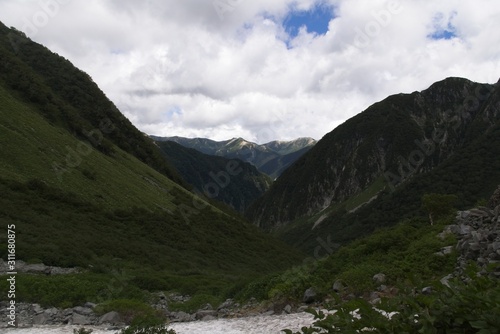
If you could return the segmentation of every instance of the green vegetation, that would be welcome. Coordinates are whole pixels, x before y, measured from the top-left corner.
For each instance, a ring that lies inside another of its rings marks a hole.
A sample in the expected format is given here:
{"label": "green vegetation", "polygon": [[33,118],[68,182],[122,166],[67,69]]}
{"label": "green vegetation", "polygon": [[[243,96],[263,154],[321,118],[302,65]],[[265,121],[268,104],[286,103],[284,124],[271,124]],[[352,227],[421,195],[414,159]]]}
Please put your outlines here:
{"label": "green vegetation", "polygon": [[[313,325],[294,334],[333,333],[359,333],[368,328],[371,333],[430,333],[434,334],[455,333],[473,334],[478,333],[498,333],[500,326],[500,290],[498,286],[498,279],[485,276],[477,276],[475,272],[470,274],[467,283],[458,280],[450,281],[448,286],[438,283],[434,284],[432,294],[428,295],[407,293],[395,298],[384,300],[375,310],[371,304],[359,299],[351,301],[329,309],[337,311],[333,314],[311,311],[316,320]],[[291,330],[284,330],[288,334],[293,334]],[[382,315],[382,311],[392,316]]]}
{"label": "green vegetation", "polygon": [[120,334],[176,334],[175,330],[169,330],[167,325],[165,324],[165,320],[161,318],[157,318],[150,316],[139,316],[134,319],[129,327],[121,330]]}
{"label": "green vegetation", "polygon": [[445,256],[435,255],[443,247],[457,243],[452,235],[442,240],[437,237],[450,218],[439,220],[436,225],[431,226],[423,219],[418,218],[404,221],[394,227],[379,229],[369,236],[357,240],[341,248],[336,252],[326,258],[305,260],[303,265],[289,270],[282,274],[269,276],[249,284],[239,295],[242,299],[252,297],[262,299],[289,298],[300,301],[304,292],[308,287],[314,287],[317,292],[325,296],[329,294],[333,283],[337,280],[341,280],[347,287],[349,292],[360,296],[377,288],[371,277],[382,272],[387,276],[387,285],[403,287],[412,282],[420,282],[442,277],[453,271],[457,255],[452,254]]}
{"label": "green vegetation", "polygon": [[458,199],[456,195],[431,194],[425,194],[422,198],[422,206],[429,215],[429,219],[432,226],[434,224],[434,220],[446,215],[450,214],[453,210],[454,206]]}

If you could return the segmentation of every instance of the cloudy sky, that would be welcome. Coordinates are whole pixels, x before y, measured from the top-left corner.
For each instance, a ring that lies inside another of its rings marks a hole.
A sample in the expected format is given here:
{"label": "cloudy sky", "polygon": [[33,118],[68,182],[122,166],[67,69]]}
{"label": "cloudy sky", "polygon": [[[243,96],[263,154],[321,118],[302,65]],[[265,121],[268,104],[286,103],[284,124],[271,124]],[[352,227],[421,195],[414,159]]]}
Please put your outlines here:
{"label": "cloudy sky", "polygon": [[139,129],[149,134],[167,136],[206,137],[218,140],[240,137],[261,143],[277,139],[284,140],[307,136],[318,139],[344,121],[379,100],[391,94],[425,89],[434,82],[450,76],[465,77],[478,82],[493,83],[500,78],[500,6],[497,0],[202,0],[0,0],[0,21],[23,31],[31,38],[63,56],[88,73],[107,95]]}

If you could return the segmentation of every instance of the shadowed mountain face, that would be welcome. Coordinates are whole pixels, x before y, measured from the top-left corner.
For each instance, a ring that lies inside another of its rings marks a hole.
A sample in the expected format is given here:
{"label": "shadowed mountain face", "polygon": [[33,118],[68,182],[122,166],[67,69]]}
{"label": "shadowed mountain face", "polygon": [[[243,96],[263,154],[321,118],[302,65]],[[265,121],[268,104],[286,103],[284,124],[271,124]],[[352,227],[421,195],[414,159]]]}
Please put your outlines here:
{"label": "shadowed mountain face", "polygon": [[269,177],[259,172],[255,166],[237,159],[230,159],[219,156],[210,155],[202,153],[194,149],[187,148],[181,145],[171,141],[159,141],[157,144],[165,154],[166,159],[176,168],[179,173],[189,184],[193,185],[200,195],[223,202],[238,211],[243,213],[249,205],[251,203],[269,189],[272,181]]}
{"label": "shadowed mountain face", "polygon": [[[256,224],[267,230],[290,229],[291,223],[298,220],[307,221],[302,227],[302,232],[294,234],[304,236],[304,229],[311,231],[312,226],[332,226],[342,221],[351,226],[351,237],[364,229],[354,224],[364,205],[373,209],[377,204],[395,194],[405,191],[398,200],[413,198],[419,193],[428,192],[454,193],[459,190],[462,203],[470,203],[487,194],[500,179],[500,165],[493,152],[498,152],[500,108],[500,85],[477,84],[462,78],[449,78],[433,85],[424,91],[391,96],[345,122],[323,138],[280,177],[266,194],[247,210],[247,216]],[[412,182],[429,182],[438,173],[449,173],[445,177],[429,184],[429,190],[422,187],[407,189]],[[388,223],[378,219],[373,220],[372,226]],[[463,190],[456,189],[456,183],[469,185]],[[330,230],[342,235],[333,226]],[[420,197],[413,199],[418,206]],[[384,213],[388,216],[390,210],[386,208]],[[337,216],[334,224],[332,216]]]}
{"label": "shadowed mountain face", "polygon": [[255,143],[249,142],[241,138],[233,138],[233,139],[219,142],[204,138],[194,138],[194,139],[179,137],[161,137],[151,136],[155,141],[172,141],[189,148],[195,149],[203,153],[210,155],[221,156],[230,159],[238,159],[250,163],[255,166],[258,170],[274,179],[278,177],[299,158],[315,145],[316,141],[311,138],[301,138],[291,141],[275,141],[260,145]]}

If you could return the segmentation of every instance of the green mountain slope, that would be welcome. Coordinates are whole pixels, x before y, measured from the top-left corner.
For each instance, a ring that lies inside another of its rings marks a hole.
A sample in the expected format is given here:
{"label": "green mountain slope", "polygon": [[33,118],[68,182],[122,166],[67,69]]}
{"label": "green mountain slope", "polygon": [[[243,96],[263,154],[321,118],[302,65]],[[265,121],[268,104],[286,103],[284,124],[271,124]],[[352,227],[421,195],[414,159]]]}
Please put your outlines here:
{"label": "green mountain slope", "polygon": [[164,152],[167,159],[177,170],[182,177],[197,190],[199,195],[218,200],[230,206],[236,210],[242,212],[257,198],[263,194],[270,186],[272,182],[268,177],[258,171],[255,167],[250,164],[237,159],[231,160],[223,157],[204,154],[194,149],[190,149],[174,142],[166,141],[156,143]]}
{"label": "green mountain slope", "polygon": [[[201,292],[219,294],[243,279],[284,268],[300,259],[299,253],[263,233],[250,224],[204,201],[186,189],[185,183],[166,161],[163,154],[150,138],[138,131],[112,104],[86,74],[75,68],[67,61],[26,38],[20,33],[0,25],[0,193],[0,221],[3,231],[12,223],[16,226],[16,259],[56,266],[79,266],[89,271],[81,276],[91,281],[69,291],[59,290],[24,292],[18,300],[35,302],[41,292],[44,298],[54,293],[57,300],[65,305],[78,303],[80,299],[95,300],[129,297],[127,291],[175,290],[190,293]],[[114,271],[126,271],[130,277],[126,283],[127,288],[112,296],[96,295],[97,282],[112,280]],[[45,282],[47,278],[19,275],[19,283],[32,287]],[[6,239],[4,234],[0,238],[0,257],[7,259]],[[67,284],[79,282],[80,278],[66,277]]]}
{"label": "green mountain slope", "polygon": [[278,231],[283,239],[305,249],[314,249],[318,237],[330,236],[333,241],[345,242],[371,231],[377,227],[393,224],[402,218],[422,214],[420,210],[420,197],[425,193],[455,193],[459,196],[460,205],[472,205],[492,191],[500,176],[500,163],[498,159],[499,125],[499,85],[476,84],[461,78],[450,78],[433,85],[425,91],[392,96],[372,106],[362,113],[350,119],[320,140],[314,148],[300,159],[275,182],[269,191],[247,211],[248,216],[257,224],[265,229]]}
{"label": "green mountain slope", "polygon": [[255,143],[249,142],[242,138],[234,138],[230,140],[216,142],[205,138],[192,138],[194,139],[179,137],[160,137],[152,136],[157,141],[172,141],[189,148],[195,149],[205,154],[225,157],[229,159],[239,159],[252,164],[261,172],[266,174],[274,179],[280,176],[282,172],[292,165],[298,159],[315,145],[316,141],[311,138],[300,138],[290,141],[275,141],[260,145]]}

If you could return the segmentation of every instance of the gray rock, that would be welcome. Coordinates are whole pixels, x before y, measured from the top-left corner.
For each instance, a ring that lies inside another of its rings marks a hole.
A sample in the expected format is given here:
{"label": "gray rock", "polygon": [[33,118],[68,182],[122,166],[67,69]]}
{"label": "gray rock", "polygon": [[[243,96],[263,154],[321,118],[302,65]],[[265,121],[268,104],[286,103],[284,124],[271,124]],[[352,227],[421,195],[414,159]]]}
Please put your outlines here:
{"label": "gray rock", "polygon": [[303,301],[305,303],[312,303],[316,301],[317,295],[316,291],[311,287],[304,292]]}
{"label": "gray rock", "polygon": [[498,187],[490,199],[488,203],[488,205],[491,209],[496,208],[499,204],[500,206],[500,186],[498,186]]}
{"label": "gray rock", "polygon": [[301,305],[303,306],[300,306],[297,310],[299,313],[304,312],[308,309],[309,309],[309,307],[305,305]]}
{"label": "gray rock", "polygon": [[43,309],[39,304],[34,304],[32,305],[33,311],[35,314],[39,314],[45,311]]}
{"label": "gray rock", "polygon": [[377,273],[379,274],[374,275],[372,279],[377,284],[382,284],[386,282],[386,275],[382,273]]}
{"label": "gray rock", "polygon": [[233,305],[234,307],[234,301],[231,299],[227,299],[226,301],[221,304],[218,308],[218,310],[224,309],[228,309],[232,307]]}
{"label": "gray rock", "polygon": [[377,291],[382,292],[388,292],[389,288],[385,285],[380,285],[377,289]]}
{"label": "gray rock", "polygon": [[188,322],[194,320],[192,315],[182,311],[178,312],[173,312],[172,311],[171,316],[173,316],[173,321],[176,322]]}
{"label": "gray rock", "polygon": [[334,292],[340,293],[344,291],[345,288],[341,280],[336,280],[334,283],[332,288]]}
{"label": "gray rock", "polygon": [[286,314],[290,314],[292,311],[292,306],[288,304],[288,305],[285,306],[284,311]]}
{"label": "gray rock", "polygon": [[441,253],[444,255],[448,255],[452,253],[453,252],[453,248],[455,247],[451,246],[446,246],[441,249]]}
{"label": "gray rock", "polygon": [[26,273],[37,274],[50,274],[50,268],[47,266],[43,264],[30,264],[25,266],[24,270]]}
{"label": "gray rock", "polygon": [[59,311],[57,308],[49,308],[44,311],[44,313],[50,316],[54,316],[58,315]]}
{"label": "gray rock", "polygon": [[209,303],[208,303],[202,307],[202,310],[213,310],[213,308],[211,304]]}
{"label": "gray rock", "polygon": [[88,308],[93,309],[97,306],[95,303],[90,302],[86,302],[84,305],[84,307]]}
{"label": "gray rock", "polygon": [[430,295],[431,294],[433,290],[432,287],[424,287],[422,290],[422,294],[426,295]]}
{"label": "gray rock", "polygon": [[200,320],[206,317],[206,316],[210,316],[215,317],[217,314],[217,312],[213,310],[198,310],[200,311],[196,312],[195,317],[196,320]]}
{"label": "gray rock", "polygon": [[376,292],[371,292],[370,295],[369,299],[371,300],[379,298],[379,294]]}
{"label": "gray rock", "polygon": [[450,287],[449,282],[449,280],[453,278],[453,275],[451,274],[448,275],[440,279],[440,282],[444,285],[448,287]]}
{"label": "gray rock", "polygon": [[64,309],[62,312],[63,315],[65,316],[69,316],[73,314],[73,309],[69,308],[68,309]]}
{"label": "gray rock", "polygon": [[93,313],[92,309],[84,307],[82,307],[78,306],[73,308],[74,313],[80,314],[81,315],[85,315],[87,316],[93,314]]}
{"label": "gray rock", "polygon": [[33,324],[36,325],[44,325],[48,324],[51,321],[52,317],[45,313],[41,313],[39,314],[38,314],[33,317]]}
{"label": "gray rock", "polygon": [[101,325],[105,324],[110,325],[119,325],[123,323],[123,321],[121,317],[118,312],[112,311],[110,312],[105,314],[98,320],[98,324]]}
{"label": "gray rock", "polygon": [[203,321],[208,321],[217,320],[217,318],[216,317],[211,315],[208,315],[204,317],[200,320]]}
{"label": "gray rock", "polygon": [[72,315],[71,322],[72,325],[89,325],[92,323],[89,317],[87,316],[76,313],[75,313]]}

